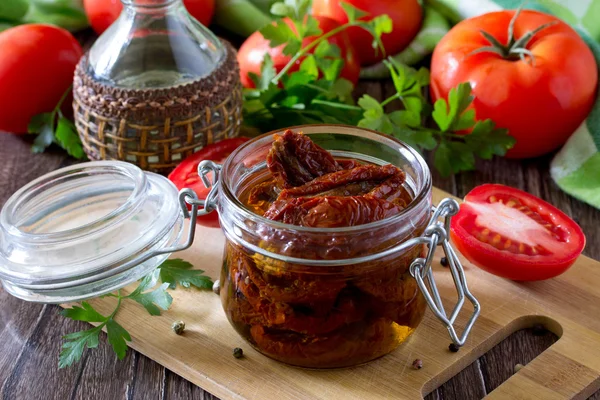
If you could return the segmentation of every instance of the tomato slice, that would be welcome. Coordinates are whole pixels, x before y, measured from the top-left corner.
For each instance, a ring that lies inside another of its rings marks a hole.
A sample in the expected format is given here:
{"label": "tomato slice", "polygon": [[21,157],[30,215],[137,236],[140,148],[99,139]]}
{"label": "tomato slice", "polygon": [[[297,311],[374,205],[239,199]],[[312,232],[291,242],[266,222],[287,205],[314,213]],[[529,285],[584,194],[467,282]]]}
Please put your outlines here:
{"label": "tomato slice", "polygon": [[581,253],[585,245],[585,237],[580,227],[564,213],[548,203],[532,195],[520,190],[497,184],[485,184],[475,188],[467,194],[458,214],[451,219],[451,238],[459,251],[472,263],[493,274],[506,278],[519,281],[543,280],[557,276],[569,268]]}
{"label": "tomato slice", "polygon": [[[245,137],[225,139],[207,146],[183,160],[169,175],[168,177],[175,185],[180,190],[184,188],[191,188],[197,195],[199,199],[205,199],[211,189],[205,187],[197,172],[197,168],[200,162],[205,160],[209,160],[220,163],[224,162],[227,157],[238,147],[249,139]],[[197,223],[209,227],[220,227],[217,210],[203,216],[197,217]]]}

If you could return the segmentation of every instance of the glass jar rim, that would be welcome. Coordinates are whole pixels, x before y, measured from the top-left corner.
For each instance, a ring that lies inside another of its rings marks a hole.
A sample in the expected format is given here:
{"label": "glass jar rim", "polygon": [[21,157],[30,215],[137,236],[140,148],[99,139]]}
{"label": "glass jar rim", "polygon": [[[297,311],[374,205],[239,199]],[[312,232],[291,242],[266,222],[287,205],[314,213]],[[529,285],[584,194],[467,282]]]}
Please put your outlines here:
{"label": "glass jar rim", "polygon": [[[44,175],[30,182],[21,188],[10,197],[0,212],[0,224],[6,231],[24,241],[51,241],[55,243],[66,240],[70,240],[74,237],[81,238],[94,233],[106,227],[107,223],[118,224],[128,217],[137,207],[144,192],[147,182],[146,174],[142,170],[131,164],[125,162],[115,161],[109,163],[102,161],[95,161],[65,167]],[[101,173],[115,173],[130,179],[133,185],[133,189],[125,202],[106,215],[84,224],[70,229],[55,232],[35,233],[26,232],[18,228],[17,223],[14,219],[17,214],[17,207],[26,205],[31,199],[36,197],[48,185],[57,180],[65,179],[70,175],[78,175],[86,172]]]}
{"label": "glass jar rim", "polygon": [[[311,125],[299,125],[271,131],[246,142],[237,148],[226,160],[223,166],[221,182],[223,183],[220,188],[227,199],[233,203],[240,212],[242,217],[258,223],[265,224],[284,230],[294,230],[299,232],[324,234],[331,233],[355,233],[365,230],[372,230],[397,222],[428,198],[432,188],[432,182],[430,170],[422,156],[412,147],[400,140],[373,130],[346,125],[336,124],[313,124]],[[233,166],[232,160],[240,153],[259,142],[276,134],[289,130],[297,130],[309,135],[315,133],[334,133],[365,132],[400,146],[410,154],[421,167],[423,174],[423,185],[410,203],[400,213],[388,218],[365,224],[347,227],[319,228],[299,226],[271,220],[250,211],[238,198],[233,192],[225,178]],[[331,131],[323,131],[327,128]]]}

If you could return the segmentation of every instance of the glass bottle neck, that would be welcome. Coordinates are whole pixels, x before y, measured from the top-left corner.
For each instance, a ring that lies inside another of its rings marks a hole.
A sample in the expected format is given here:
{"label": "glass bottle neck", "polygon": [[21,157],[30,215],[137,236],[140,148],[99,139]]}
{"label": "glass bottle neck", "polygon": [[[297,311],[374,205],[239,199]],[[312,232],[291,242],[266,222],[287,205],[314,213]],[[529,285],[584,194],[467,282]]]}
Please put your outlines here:
{"label": "glass bottle neck", "polygon": [[137,9],[155,9],[167,7],[178,4],[182,3],[182,0],[121,0],[121,1],[125,7],[133,7]]}

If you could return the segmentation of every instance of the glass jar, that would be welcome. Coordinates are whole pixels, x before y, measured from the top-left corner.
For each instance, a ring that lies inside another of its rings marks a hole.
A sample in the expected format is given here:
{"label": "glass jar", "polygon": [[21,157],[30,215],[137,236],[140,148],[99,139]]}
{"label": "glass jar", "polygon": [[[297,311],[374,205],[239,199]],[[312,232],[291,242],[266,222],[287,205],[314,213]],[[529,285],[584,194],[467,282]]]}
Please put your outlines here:
{"label": "glass jar", "polygon": [[[480,311],[479,303],[469,291],[460,261],[448,241],[450,218],[458,212],[458,203],[451,199],[442,200],[436,208],[431,205],[431,175],[422,157],[407,145],[388,136],[360,128],[330,125],[296,127],[336,157],[354,159],[373,164],[394,164],[406,173],[405,189],[411,200],[401,212],[389,218],[367,224],[341,228],[311,228],[285,224],[267,219],[251,211],[244,203],[245,192],[267,176],[266,156],[275,137],[269,133],[247,142],[232,153],[222,166],[209,161],[200,162],[198,173],[211,188],[206,200],[199,200],[191,189],[183,189],[178,194],[173,184],[163,176],[143,171],[131,164],[109,161],[84,163],[61,169],[34,180],[11,196],[0,212],[0,280],[9,293],[29,301],[56,303],[81,300],[110,292],[131,283],[152,271],[171,253],[188,248],[193,242],[197,216],[212,212],[217,208],[226,243],[220,282],[220,295],[226,315],[237,332],[260,352],[279,361],[304,367],[327,368],[355,365],[385,355],[408,339],[419,325],[427,305],[448,330],[451,340],[462,347]],[[451,312],[447,314],[435,284],[431,264],[436,246],[442,246],[458,293],[458,300]],[[466,299],[473,304],[474,311],[460,336],[453,325]],[[181,237],[184,217],[190,219],[187,240]]]}
{"label": "glass jar", "polygon": [[406,173],[406,188],[412,200],[402,212],[394,217],[363,225],[339,228],[309,228],[280,223],[252,213],[240,201],[244,194],[268,175],[265,160],[273,142],[273,135],[268,135],[243,146],[228,159],[222,168],[218,201],[221,226],[226,237],[224,264],[221,276],[221,300],[228,318],[238,333],[260,352],[279,361],[303,367],[321,368],[342,367],[363,363],[389,353],[410,336],[420,323],[426,308],[425,300],[410,272],[410,265],[424,252],[424,244],[417,243],[399,251],[389,251],[423,233],[431,215],[431,177],[425,162],[415,150],[390,137],[368,131],[343,127],[303,127],[302,131],[337,158],[353,159],[368,163],[397,165]]}
{"label": "glass jar", "polygon": [[173,245],[178,242],[182,233],[183,221],[176,187],[167,179],[157,174],[145,172],[131,164],[122,162],[89,162],[61,169],[34,180],[11,196],[0,212],[0,278],[5,289],[14,296],[30,301],[49,303],[61,303],[93,297],[114,291],[147,275],[167,258]]}

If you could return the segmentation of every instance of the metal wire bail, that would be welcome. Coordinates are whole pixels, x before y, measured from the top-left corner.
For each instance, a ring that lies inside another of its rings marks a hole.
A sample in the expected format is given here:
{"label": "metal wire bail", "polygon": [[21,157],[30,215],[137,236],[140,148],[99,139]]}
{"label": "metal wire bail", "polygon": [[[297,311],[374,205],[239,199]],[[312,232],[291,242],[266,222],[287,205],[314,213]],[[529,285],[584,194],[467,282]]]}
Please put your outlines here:
{"label": "metal wire bail", "polygon": [[[452,217],[459,211],[459,205],[454,199],[446,198],[441,201],[437,207],[433,207],[433,213],[428,225],[421,237],[425,239],[428,250],[426,257],[415,259],[410,267],[410,273],[414,277],[430,308],[435,315],[446,327],[453,343],[459,346],[463,346],[476,320],[480,314],[480,304],[469,290],[462,265],[449,241],[450,222]],[[436,248],[441,245],[448,261],[450,270],[458,293],[458,300],[449,317],[446,312],[439,293],[431,266]],[[473,306],[474,310],[465,328],[459,337],[453,325],[465,302],[465,296]],[[443,224],[439,219],[444,218]]]}

